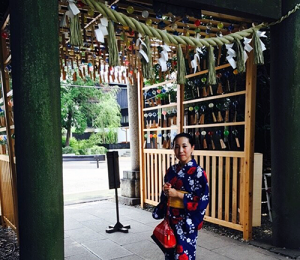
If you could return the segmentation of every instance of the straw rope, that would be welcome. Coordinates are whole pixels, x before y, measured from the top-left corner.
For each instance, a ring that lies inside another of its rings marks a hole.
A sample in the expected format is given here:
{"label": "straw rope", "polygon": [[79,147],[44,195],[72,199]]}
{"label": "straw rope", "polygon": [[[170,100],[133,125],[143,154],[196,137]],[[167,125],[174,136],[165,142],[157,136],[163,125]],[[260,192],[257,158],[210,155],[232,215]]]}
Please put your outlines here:
{"label": "straw rope", "polygon": [[263,23],[244,30],[220,37],[216,37],[201,39],[197,39],[192,37],[182,36],[178,36],[172,35],[166,32],[149,26],[123,14],[111,9],[104,4],[95,0],[81,0],[86,4],[95,9],[104,16],[110,19],[115,22],[122,24],[124,26],[128,26],[132,29],[142,34],[150,37],[159,39],[165,42],[165,43],[178,45],[181,44],[186,45],[190,45],[196,47],[221,46],[224,44],[230,44],[236,40],[240,40],[251,35],[258,30],[275,25],[282,22],[295,12],[300,9],[300,4],[298,4],[284,16],[283,16],[278,20],[274,22],[270,23]]}
{"label": "straw rope", "polygon": [[196,47],[220,46],[224,44],[229,44],[236,40],[241,40],[245,37],[251,36],[254,30],[258,30],[267,25],[261,24],[245,30],[233,33],[226,35],[222,37],[217,37],[201,39],[197,39],[192,37],[182,36],[178,36],[172,35],[166,32],[149,26],[123,14],[109,8],[104,4],[100,2],[96,2],[95,0],[83,0],[86,4],[95,9],[106,17],[110,19],[115,22],[122,24],[123,26],[127,26],[143,35],[147,35],[150,37],[159,39],[163,41],[168,44],[173,44],[177,45],[181,44],[186,45],[190,45]]}

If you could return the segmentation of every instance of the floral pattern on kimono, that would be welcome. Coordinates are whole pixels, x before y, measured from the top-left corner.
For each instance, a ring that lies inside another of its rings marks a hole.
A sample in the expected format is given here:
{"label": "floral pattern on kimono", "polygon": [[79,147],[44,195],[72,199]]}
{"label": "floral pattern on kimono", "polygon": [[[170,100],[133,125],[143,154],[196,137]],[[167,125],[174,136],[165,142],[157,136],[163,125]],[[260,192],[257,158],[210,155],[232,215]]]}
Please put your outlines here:
{"label": "floral pattern on kimono", "polygon": [[202,229],[204,215],[209,201],[209,188],[206,173],[201,167],[197,165],[196,161],[193,159],[181,168],[177,163],[168,169],[164,179],[165,182],[169,182],[172,186],[172,188],[186,192],[183,199],[184,207],[183,209],[170,207],[167,211],[167,195],[166,197],[163,191],[160,198],[160,203],[156,206],[152,214],[153,218],[158,219],[164,218],[168,214],[171,226],[173,229],[176,237],[177,245],[172,253],[165,253],[165,260],[171,260],[175,259],[182,260],[194,260],[196,256],[196,246],[198,235],[198,230]]}

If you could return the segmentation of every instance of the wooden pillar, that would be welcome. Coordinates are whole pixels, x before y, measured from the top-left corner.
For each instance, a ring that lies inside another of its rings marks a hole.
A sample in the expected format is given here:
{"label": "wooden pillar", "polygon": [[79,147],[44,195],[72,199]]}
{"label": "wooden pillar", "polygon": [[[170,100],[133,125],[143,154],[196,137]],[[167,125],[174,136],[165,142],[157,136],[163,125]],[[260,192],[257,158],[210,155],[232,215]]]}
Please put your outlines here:
{"label": "wooden pillar", "polygon": [[10,0],[11,22],[12,79],[14,99],[17,173],[19,227],[20,249],[20,259],[55,259],[64,260],[63,209],[62,162],[61,139],[60,94],[60,89],[58,25],[58,2],[52,1]]}
{"label": "wooden pillar", "polygon": [[[271,181],[272,189],[273,245],[280,247],[293,248],[298,249],[300,244],[300,205],[299,201],[300,195],[300,134],[299,136],[300,122],[299,118],[300,112],[300,54],[299,50],[300,38],[299,32],[300,18],[300,12],[297,11],[284,21],[276,26],[271,27],[271,100],[271,146],[272,162]],[[283,15],[293,8],[299,1],[293,0],[282,1],[282,9]]]}
{"label": "wooden pillar", "polygon": [[243,236],[244,240],[252,240],[252,215],[253,193],[253,179],[254,157],[254,149],[255,113],[256,91],[256,73],[257,69],[254,63],[254,57],[253,52],[251,52],[248,59],[247,64],[246,71],[246,94],[245,117],[245,146],[244,174],[244,193],[244,198],[241,198],[244,200],[243,223]]}
{"label": "wooden pillar", "polygon": [[137,75],[138,98],[138,109],[139,125],[138,123],[139,129],[139,138],[140,148],[139,152],[140,164],[140,191],[141,203],[141,207],[144,208],[145,204],[145,183],[146,179],[145,174],[146,173],[145,168],[145,164],[144,143],[144,136],[145,132],[143,131],[144,127],[144,121],[143,110],[144,106],[143,95],[143,89],[142,91],[143,85],[143,78],[140,70],[136,75]]}

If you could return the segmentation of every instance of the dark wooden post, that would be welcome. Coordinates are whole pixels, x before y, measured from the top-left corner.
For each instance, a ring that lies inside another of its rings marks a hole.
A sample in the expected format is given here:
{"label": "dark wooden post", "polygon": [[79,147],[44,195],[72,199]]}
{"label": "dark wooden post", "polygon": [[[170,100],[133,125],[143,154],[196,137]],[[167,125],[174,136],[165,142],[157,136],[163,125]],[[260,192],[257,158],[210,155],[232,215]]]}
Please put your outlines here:
{"label": "dark wooden post", "polygon": [[12,77],[13,84],[16,148],[19,224],[20,252],[20,259],[56,259],[63,260],[64,256],[63,215],[62,159],[61,144],[60,93],[59,71],[58,1],[50,1],[10,0],[11,22]]}
{"label": "dark wooden post", "polygon": [[[299,136],[300,122],[299,118],[300,112],[300,54],[299,50],[300,38],[299,32],[300,16],[300,12],[298,11],[283,22],[278,25],[271,27],[271,136],[272,168],[272,196],[273,234],[273,243],[275,246],[291,248],[299,248],[300,242],[300,205],[299,201],[300,195],[300,134]],[[283,15],[293,8],[299,2],[294,0],[282,1]]]}

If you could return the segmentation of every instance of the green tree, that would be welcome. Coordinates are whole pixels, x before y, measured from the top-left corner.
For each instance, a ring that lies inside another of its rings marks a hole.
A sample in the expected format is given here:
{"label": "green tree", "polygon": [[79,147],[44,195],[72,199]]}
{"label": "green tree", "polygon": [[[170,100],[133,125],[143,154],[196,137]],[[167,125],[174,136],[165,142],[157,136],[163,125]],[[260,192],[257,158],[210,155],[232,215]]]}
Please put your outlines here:
{"label": "green tree", "polygon": [[116,129],[120,124],[120,120],[121,116],[120,112],[120,108],[115,97],[120,87],[114,87],[106,86],[102,88],[100,87],[94,87],[95,83],[89,76],[84,79],[79,78],[75,83],[68,79],[61,84],[61,120],[62,128],[66,130],[66,139],[65,146],[69,146],[72,128],[75,128],[75,132],[80,134],[84,132],[89,121],[93,127],[100,127],[104,142],[106,138],[105,131],[105,127],[116,133]]}
{"label": "green tree", "polygon": [[62,126],[66,131],[66,142],[65,146],[69,146],[69,142],[71,134],[72,127],[74,127],[76,133],[83,133],[87,126],[87,122],[97,115],[95,113],[96,104],[103,94],[101,90],[95,88],[82,86],[91,86],[95,84],[89,77],[84,81],[80,78],[71,85],[67,83],[68,84],[61,84],[61,122]]}
{"label": "green tree", "polygon": [[108,89],[100,99],[97,105],[97,110],[99,112],[93,123],[95,127],[100,129],[99,135],[100,133],[103,143],[117,143],[117,129],[120,125],[121,114],[120,113],[120,107],[116,101],[116,95],[119,90],[119,87],[113,87]]}

